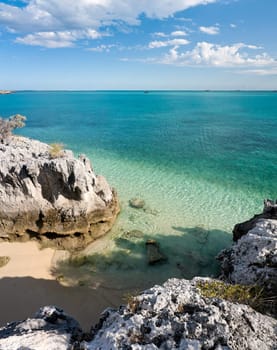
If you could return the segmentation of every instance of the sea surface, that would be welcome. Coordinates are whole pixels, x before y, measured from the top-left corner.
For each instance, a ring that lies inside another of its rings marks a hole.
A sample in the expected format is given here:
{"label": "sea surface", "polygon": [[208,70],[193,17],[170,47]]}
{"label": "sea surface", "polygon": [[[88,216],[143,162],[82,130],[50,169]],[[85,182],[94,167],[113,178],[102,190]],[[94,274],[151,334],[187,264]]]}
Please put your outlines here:
{"label": "sea surface", "polygon": [[[277,93],[272,92],[156,91],[77,91],[23,91],[13,94],[0,96],[0,114],[3,118],[18,113],[28,116],[26,126],[16,133],[49,143],[62,143],[76,154],[85,153],[91,160],[96,173],[104,175],[110,184],[116,188],[120,199],[121,212],[115,226],[109,234],[86,249],[85,253],[90,255],[89,261],[83,265],[69,269],[62,267],[64,276],[73,281],[82,275],[83,283],[92,281],[106,286],[115,285],[119,288],[129,287],[138,289],[162,282],[169,277],[183,277],[190,278],[196,275],[216,275],[219,271],[215,257],[218,252],[231,244],[233,225],[249,218],[262,210],[264,198],[277,198]],[[168,258],[165,262],[156,266],[148,266],[145,244],[146,239],[154,239],[159,243],[161,252]],[[131,208],[128,201],[132,198],[141,198],[146,202],[144,210]]]}

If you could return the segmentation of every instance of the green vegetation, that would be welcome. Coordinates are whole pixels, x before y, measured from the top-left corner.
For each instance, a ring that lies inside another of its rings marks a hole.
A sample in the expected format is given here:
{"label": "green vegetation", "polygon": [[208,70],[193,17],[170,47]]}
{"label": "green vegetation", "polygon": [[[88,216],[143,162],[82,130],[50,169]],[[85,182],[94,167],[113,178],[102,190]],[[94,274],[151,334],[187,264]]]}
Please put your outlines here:
{"label": "green vegetation", "polygon": [[50,143],[50,148],[49,153],[51,158],[53,159],[58,158],[63,156],[64,152],[64,145],[61,143],[52,143],[51,145]]}
{"label": "green vegetation", "polygon": [[248,305],[260,312],[263,312],[267,305],[269,301],[262,287],[255,285],[249,285],[229,284],[215,280],[210,281],[199,281],[196,286],[198,287],[202,296],[209,298],[218,298],[227,300],[231,302],[239,303]]}
{"label": "green vegetation", "polygon": [[12,116],[7,119],[0,118],[0,142],[2,142],[12,135],[12,131],[15,129],[24,127],[25,125],[26,117],[19,114],[17,114]]}
{"label": "green vegetation", "polygon": [[6,256],[0,256],[0,267],[2,267],[6,265],[10,261],[10,257]]}

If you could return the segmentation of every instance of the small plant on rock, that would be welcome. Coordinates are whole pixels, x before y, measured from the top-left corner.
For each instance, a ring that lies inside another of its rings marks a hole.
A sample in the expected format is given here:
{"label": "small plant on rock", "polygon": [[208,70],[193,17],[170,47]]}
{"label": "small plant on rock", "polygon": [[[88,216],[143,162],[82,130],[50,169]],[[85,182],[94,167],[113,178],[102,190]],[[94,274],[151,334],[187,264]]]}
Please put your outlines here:
{"label": "small plant on rock", "polygon": [[63,156],[64,152],[64,145],[61,143],[54,143],[50,144],[50,146],[49,153],[51,158],[53,159],[58,158]]}
{"label": "small plant on rock", "polygon": [[26,117],[22,115],[18,114],[12,116],[7,119],[0,118],[0,142],[2,143],[12,135],[12,131],[15,129],[24,127],[25,125]]}

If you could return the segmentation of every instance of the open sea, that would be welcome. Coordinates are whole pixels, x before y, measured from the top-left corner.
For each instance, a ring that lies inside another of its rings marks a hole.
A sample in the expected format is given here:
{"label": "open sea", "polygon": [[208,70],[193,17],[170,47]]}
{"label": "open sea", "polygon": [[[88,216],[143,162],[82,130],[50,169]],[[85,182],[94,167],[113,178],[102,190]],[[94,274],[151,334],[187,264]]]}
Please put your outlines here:
{"label": "open sea", "polygon": [[[81,273],[83,280],[108,286],[115,285],[119,288],[141,288],[162,282],[169,277],[183,277],[190,278],[196,275],[217,275],[218,269],[215,257],[221,249],[230,246],[233,226],[237,223],[248,219],[262,210],[264,198],[277,198],[277,92],[227,92],[151,91],[147,93],[140,91],[84,91],[76,92],[58,91],[28,92],[23,91],[13,94],[0,96],[0,113],[3,118],[18,113],[28,116],[26,127],[16,132],[47,143],[62,143],[76,154],[85,153],[91,160],[96,173],[104,175],[112,186],[116,188],[120,199],[121,211],[115,226],[109,234],[87,248],[85,253],[90,255],[89,263],[77,268],[62,267],[64,276],[73,283]],[[149,238],[154,239],[159,243],[162,253],[167,256],[167,261],[157,266],[148,266],[144,241]],[[146,202],[145,210],[132,209],[127,202],[134,197],[142,198]]]}

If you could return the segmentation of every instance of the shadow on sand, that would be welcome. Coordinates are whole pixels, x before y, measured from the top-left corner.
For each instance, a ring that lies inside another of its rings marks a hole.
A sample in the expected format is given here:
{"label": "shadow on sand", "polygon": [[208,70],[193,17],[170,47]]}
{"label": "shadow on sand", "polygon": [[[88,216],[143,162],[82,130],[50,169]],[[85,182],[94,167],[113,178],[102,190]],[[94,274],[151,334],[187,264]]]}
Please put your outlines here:
{"label": "shadow on sand", "polygon": [[100,314],[108,307],[116,307],[122,304],[122,293],[115,290],[102,290],[101,288],[91,289],[87,287],[66,287],[62,286],[56,281],[52,280],[36,279],[28,277],[22,278],[4,278],[0,279],[0,327],[5,325],[6,323],[18,320],[23,320],[34,315],[38,311],[40,307],[47,305],[54,305],[64,309],[66,313],[78,320],[84,330],[89,330],[92,325],[98,322]]}

